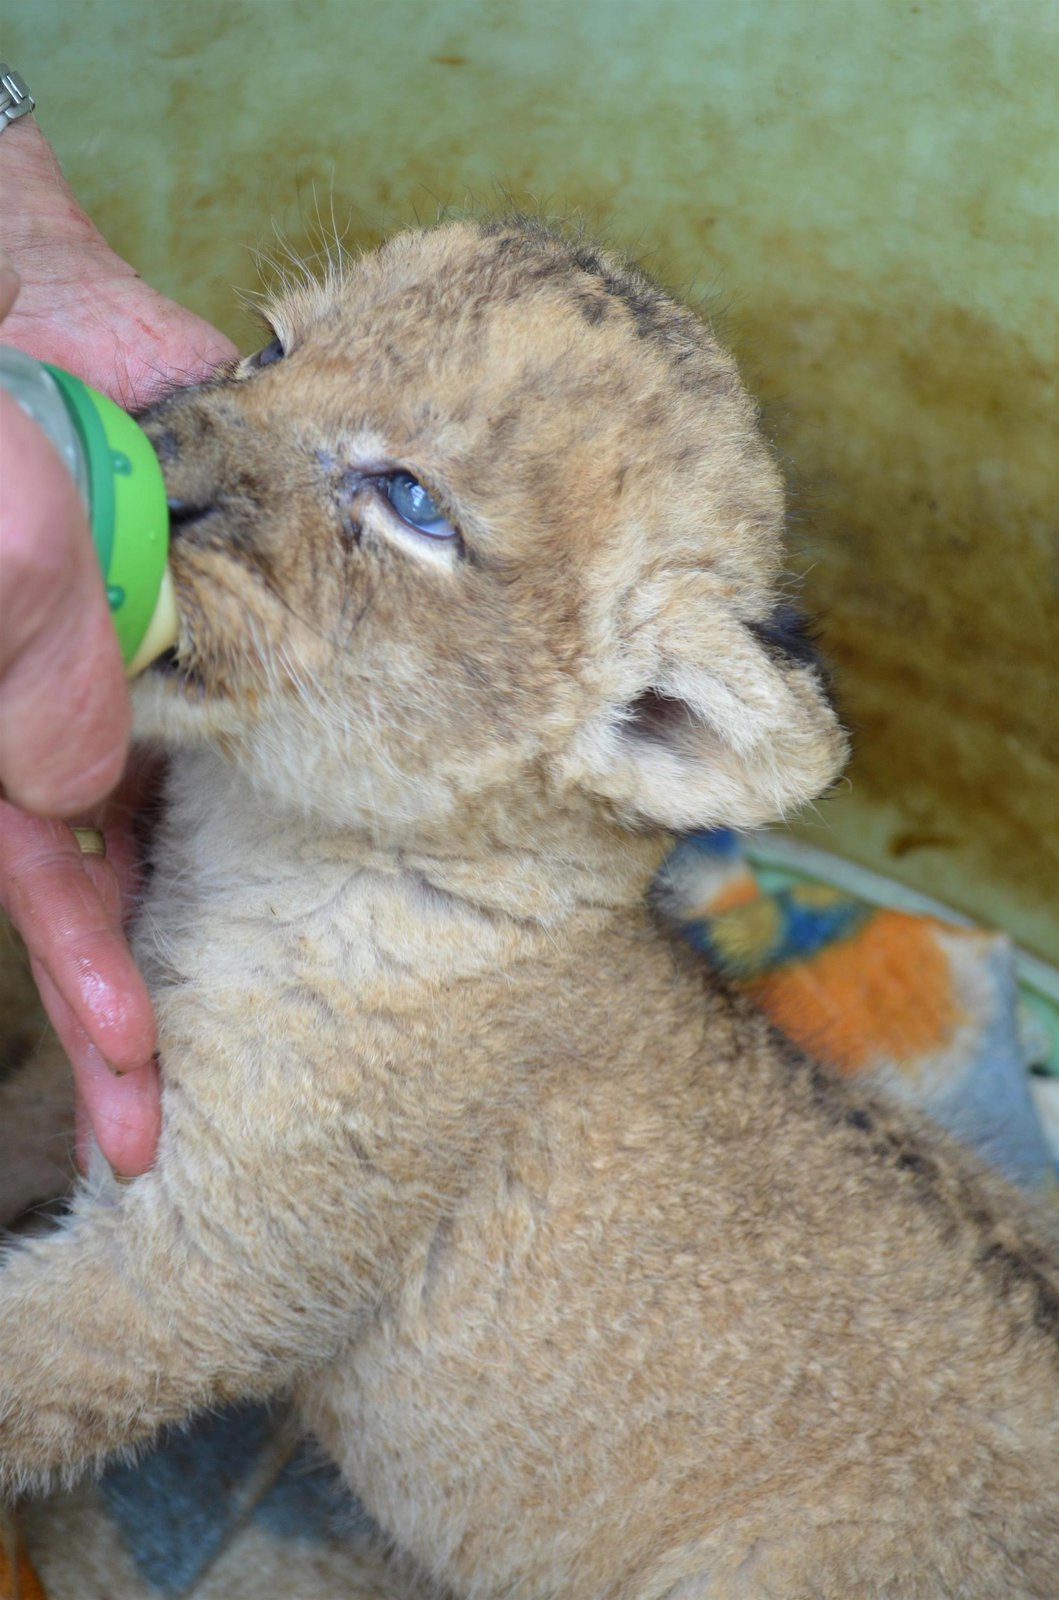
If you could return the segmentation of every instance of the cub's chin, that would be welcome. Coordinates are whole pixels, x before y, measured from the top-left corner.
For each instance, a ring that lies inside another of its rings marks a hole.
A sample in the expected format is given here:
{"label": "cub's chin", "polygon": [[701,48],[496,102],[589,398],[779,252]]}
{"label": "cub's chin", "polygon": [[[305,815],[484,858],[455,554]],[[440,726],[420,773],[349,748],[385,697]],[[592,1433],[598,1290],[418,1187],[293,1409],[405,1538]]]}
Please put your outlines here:
{"label": "cub's chin", "polygon": [[151,663],[147,671],[190,699],[200,701],[206,699],[207,689],[203,677],[187,664],[181,657],[176,646],[172,646]]}
{"label": "cub's chin", "polygon": [[203,743],[238,731],[245,723],[245,717],[231,698],[214,694],[203,677],[183,665],[176,649],[169,649],[135,679],[130,687],[135,737],[172,746]]}

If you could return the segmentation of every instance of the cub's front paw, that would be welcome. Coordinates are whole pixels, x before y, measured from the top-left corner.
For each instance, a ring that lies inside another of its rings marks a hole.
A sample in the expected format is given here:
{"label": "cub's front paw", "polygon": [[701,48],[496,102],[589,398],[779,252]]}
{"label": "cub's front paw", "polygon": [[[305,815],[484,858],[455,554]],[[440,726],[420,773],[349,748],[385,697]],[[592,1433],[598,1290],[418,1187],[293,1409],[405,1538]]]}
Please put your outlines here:
{"label": "cub's front paw", "polygon": [[85,1461],[78,1442],[78,1429],[73,1418],[65,1417],[56,1408],[37,1405],[0,1383],[0,1501],[28,1492],[39,1492],[60,1481],[68,1481],[77,1475],[77,1468]]}
{"label": "cub's front paw", "polygon": [[103,1459],[115,1447],[114,1431],[108,1424],[98,1376],[82,1367],[62,1340],[47,1348],[45,1334],[38,1340],[21,1321],[9,1322],[0,1294],[0,1425],[0,1499],[72,1482]]}
{"label": "cub's front paw", "polygon": [[[104,1312],[115,1298],[101,1278],[94,1301],[76,1292],[69,1279],[87,1263],[59,1233],[12,1250],[0,1264],[0,1498],[75,1480],[125,1443],[133,1411],[123,1373],[135,1360],[135,1345],[120,1324],[109,1332],[87,1326],[90,1305]],[[148,1373],[143,1380],[157,1382],[157,1375]]]}

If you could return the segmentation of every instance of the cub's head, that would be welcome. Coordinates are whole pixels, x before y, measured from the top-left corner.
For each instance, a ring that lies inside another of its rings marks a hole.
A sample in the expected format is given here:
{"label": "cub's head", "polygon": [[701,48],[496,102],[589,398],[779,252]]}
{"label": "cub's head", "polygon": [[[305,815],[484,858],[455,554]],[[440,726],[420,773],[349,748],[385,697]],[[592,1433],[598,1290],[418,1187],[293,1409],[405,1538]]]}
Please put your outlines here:
{"label": "cub's head", "polygon": [[278,803],[398,841],[470,815],[487,796],[511,806],[599,806],[636,826],[752,825],[774,818],[824,789],[842,764],[845,742],[813,666],[779,626],[782,485],[733,362],[696,317],[620,262],[529,222],[459,223],[399,236],[331,281],[282,296],[270,310],[274,339],[215,383],[174,394],[145,419],[164,468],[172,510],[172,568],[182,626],[176,651],[142,678],[135,694],[140,731],[177,745],[210,741]]}

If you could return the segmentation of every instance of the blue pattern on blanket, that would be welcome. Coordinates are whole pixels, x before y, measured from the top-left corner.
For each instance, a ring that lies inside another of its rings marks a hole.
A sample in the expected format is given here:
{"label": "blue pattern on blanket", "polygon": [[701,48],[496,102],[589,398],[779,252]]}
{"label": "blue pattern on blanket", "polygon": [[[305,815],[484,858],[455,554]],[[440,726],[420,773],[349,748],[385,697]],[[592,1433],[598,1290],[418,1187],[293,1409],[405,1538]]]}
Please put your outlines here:
{"label": "blue pattern on blanket", "polygon": [[111,1467],[101,1480],[100,1493],[108,1514],[143,1579],[166,1600],[187,1595],[249,1519],[265,1527],[277,1541],[335,1541],[363,1533],[368,1524],[363,1512],[342,1485],[335,1468],[306,1446],[294,1447],[280,1410],[263,1406],[247,1406],[200,1418],[186,1428],[169,1431],[162,1443],[137,1462]]}

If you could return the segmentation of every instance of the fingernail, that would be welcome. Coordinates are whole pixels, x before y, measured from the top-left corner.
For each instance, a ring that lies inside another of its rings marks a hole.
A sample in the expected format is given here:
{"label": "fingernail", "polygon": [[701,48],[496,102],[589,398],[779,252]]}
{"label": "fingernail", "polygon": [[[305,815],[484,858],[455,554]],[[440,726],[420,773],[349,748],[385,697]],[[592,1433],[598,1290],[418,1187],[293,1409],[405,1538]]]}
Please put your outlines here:
{"label": "fingernail", "polygon": [[105,1062],[112,1075],[120,1078],[130,1073],[142,1070],[146,1067],[154,1065],[157,1069],[160,1065],[160,1053],[156,1050],[148,1060],[129,1067],[123,1067],[109,1061]]}

